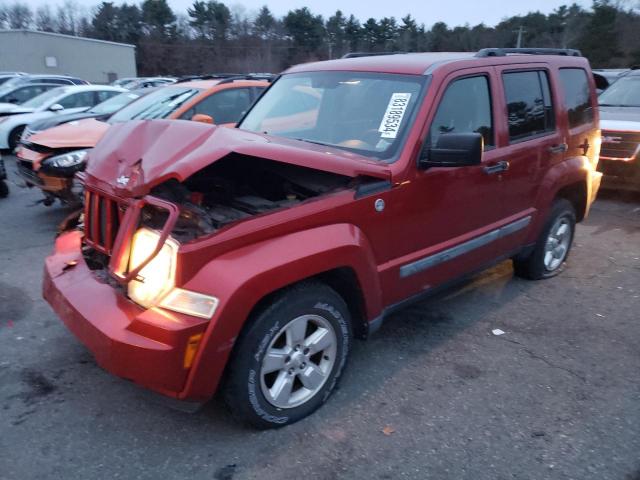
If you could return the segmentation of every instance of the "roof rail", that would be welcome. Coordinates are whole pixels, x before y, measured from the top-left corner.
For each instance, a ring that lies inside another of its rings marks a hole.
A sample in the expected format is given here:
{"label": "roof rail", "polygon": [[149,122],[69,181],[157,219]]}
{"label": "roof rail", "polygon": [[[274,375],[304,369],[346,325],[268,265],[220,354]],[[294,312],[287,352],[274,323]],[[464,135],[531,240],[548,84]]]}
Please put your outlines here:
{"label": "roof rail", "polygon": [[501,57],[510,54],[544,55],[575,56],[582,56],[581,51],[574,49],[544,48],[486,48],[478,51],[475,55],[477,57],[488,57],[497,56]]}
{"label": "roof rail", "polygon": [[346,54],[341,57],[342,59],[355,58],[373,56],[395,55],[396,54],[405,54],[408,52],[400,51],[394,51],[390,52],[351,52]]}

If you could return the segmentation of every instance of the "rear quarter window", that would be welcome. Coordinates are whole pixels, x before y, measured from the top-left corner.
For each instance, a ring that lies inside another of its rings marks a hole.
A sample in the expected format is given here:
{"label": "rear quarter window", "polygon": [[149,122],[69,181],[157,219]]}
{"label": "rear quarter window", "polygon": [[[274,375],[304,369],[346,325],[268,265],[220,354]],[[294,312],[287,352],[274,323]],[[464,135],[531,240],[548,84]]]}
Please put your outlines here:
{"label": "rear quarter window", "polygon": [[578,68],[561,68],[559,76],[564,95],[564,106],[567,112],[568,119],[570,128],[592,123],[594,119],[594,110],[591,101],[591,93],[587,73],[584,69]]}

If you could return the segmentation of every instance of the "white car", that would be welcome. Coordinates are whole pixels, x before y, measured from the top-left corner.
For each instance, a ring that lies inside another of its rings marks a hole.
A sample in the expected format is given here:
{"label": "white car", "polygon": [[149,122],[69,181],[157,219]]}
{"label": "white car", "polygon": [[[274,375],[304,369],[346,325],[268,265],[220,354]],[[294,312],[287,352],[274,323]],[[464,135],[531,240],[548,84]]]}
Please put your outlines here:
{"label": "white car", "polygon": [[17,145],[24,129],[32,122],[63,113],[75,113],[84,111],[126,90],[118,87],[93,85],[80,85],[76,86],[65,86],[52,89],[20,105],[8,104],[0,104],[0,149],[8,149],[13,150]]}

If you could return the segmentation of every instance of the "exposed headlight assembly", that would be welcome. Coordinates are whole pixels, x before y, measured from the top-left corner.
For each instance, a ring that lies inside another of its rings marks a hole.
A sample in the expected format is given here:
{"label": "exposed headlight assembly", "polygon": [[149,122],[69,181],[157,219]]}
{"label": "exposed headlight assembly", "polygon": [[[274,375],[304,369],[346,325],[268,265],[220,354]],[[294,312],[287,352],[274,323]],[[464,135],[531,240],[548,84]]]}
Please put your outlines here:
{"label": "exposed headlight assembly", "polygon": [[[157,306],[170,310],[202,318],[211,318],[215,312],[218,302],[217,298],[199,293],[175,287],[175,278],[178,244],[172,239],[167,239],[157,255],[139,271],[137,277],[128,283],[128,293],[130,298],[141,306],[148,308]],[[155,249],[160,238],[160,234],[147,228],[141,228],[135,234],[132,242],[129,269],[133,270],[151,255]]]}
{"label": "exposed headlight assembly", "polygon": [[82,164],[85,160],[89,150],[77,150],[68,153],[51,157],[42,163],[50,167],[65,168],[74,167]]}

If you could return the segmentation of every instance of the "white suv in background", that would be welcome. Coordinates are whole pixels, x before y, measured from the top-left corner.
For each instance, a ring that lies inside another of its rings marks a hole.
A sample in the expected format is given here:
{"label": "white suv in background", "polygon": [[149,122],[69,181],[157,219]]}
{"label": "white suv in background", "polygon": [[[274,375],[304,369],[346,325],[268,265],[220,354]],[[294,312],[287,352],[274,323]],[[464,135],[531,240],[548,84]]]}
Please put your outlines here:
{"label": "white suv in background", "polygon": [[65,86],[52,89],[20,105],[8,104],[0,104],[0,149],[14,149],[19,141],[23,131],[31,122],[62,113],[75,113],[84,111],[126,90],[118,87],[93,85],[80,85],[78,86]]}

